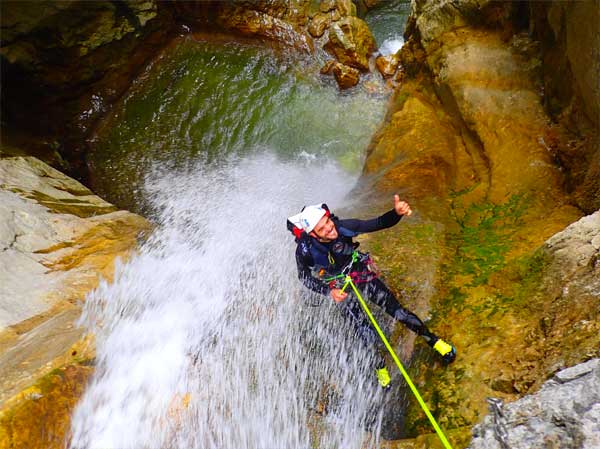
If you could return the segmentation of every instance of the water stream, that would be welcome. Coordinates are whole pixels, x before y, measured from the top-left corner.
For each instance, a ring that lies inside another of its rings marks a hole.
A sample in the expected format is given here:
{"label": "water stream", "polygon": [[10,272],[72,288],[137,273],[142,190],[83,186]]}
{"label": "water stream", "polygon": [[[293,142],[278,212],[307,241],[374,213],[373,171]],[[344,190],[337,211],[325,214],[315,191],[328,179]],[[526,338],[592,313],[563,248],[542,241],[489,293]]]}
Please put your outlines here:
{"label": "water stream", "polygon": [[405,28],[407,18],[410,12],[410,1],[404,0],[385,0],[381,5],[367,13],[365,20],[373,34],[378,45],[380,54],[385,55],[395,54],[400,49],[404,43],[403,35]]}
{"label": "water stream", "polygon": [[305,204],[326,201],[337,209],[353,207],[348,195],[357,180],[365,148],[385,112],[386,95],[360,90],[341,95],[332,83],[313,75],[309,62],[283,58],[277,51],[240,43],[203,41],[189,37],[178,41],[154,63],[97,131],[89,161],[94,173],[94,189],[117,204],[146,214],[157,227],[132,260],[117,267],[113,284],[104,283],[87,298],[81,323],[96,335],[96,372],[74,414],[70,449],[204,448],[357,448],[378,446],[385,399],[371,370],[370,357],[357,343],[332,302],[306,296],[297,279],[293,240],[285,228],[285,219]]}

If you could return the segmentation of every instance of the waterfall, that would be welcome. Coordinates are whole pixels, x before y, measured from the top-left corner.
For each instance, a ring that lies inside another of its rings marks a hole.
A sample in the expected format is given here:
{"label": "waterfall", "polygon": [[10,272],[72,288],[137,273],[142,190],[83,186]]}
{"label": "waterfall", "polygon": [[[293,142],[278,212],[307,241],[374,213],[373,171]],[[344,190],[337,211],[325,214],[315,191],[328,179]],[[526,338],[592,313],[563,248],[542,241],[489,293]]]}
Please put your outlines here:
{"label": "waterfall", "polygon": [[285,219],[305,205],[327,200],[333,208],[349,207],[346,196],[356,180],[325,157],[283,159],[267,150],[243,157],[233,156],[218,164],[199,164],[176,170],[155,168],[145,178],[144,190],[156,218],[156,229],[130,261],[117,267],[113,283],[103,283],[87,299],[81,321],[97,338],[96,372],[73,416],[70,449],[133,448],[273,449],[278,448],[357,448],[377,446],[383,398],[370,366],[370,358],[345,325],[333,301],[308,295],[297,280],[293,239],[285,226]]}

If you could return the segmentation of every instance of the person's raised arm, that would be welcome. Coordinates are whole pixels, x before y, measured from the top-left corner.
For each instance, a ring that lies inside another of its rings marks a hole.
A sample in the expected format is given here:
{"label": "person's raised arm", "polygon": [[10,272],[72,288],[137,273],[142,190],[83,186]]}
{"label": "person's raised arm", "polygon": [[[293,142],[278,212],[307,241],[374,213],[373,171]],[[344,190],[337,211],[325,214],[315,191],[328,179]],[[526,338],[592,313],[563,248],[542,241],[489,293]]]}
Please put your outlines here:
{"label": "person's raised arm", "polygon": [[409,216],[412,214],[412,210],[409,204],[405,201],[400,200],[399,195],[394,195],[394,205],[393,209],[378,217],[370,220],[348,219],[339,220],[339,225],[352,231],[360,233],[372,232],[389,228],[397,224],[403,216]]}

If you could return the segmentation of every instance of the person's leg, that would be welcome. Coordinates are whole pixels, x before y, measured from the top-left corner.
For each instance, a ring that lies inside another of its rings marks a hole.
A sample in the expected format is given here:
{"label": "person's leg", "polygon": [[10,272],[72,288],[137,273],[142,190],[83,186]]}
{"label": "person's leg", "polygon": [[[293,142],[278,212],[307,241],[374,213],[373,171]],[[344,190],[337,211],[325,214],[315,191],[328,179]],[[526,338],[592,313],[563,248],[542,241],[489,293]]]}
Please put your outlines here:
{"label": "person's leg", "polygon": [[352,322],[356,334],[366,349],[372,352],[373,367],[375,370],[380,385],[385,388],[389,386],[391,379],[386,367],[385,362],[380,346],[380,340],[371,324],[354,295],[350,294],[346,300],[341,303],[341,308],[346,318]]}
{"label": "person's leg", "polygon": [[406,327],[419,335],[423,336],[427,340],[434,336],[418,316],[400,305],[395,296],[380,279],[374,279],[366,284],[362,289],[367,298],[381,307],[391,316],[395,319],[403,323]]}
{"label": "person's leg", "polygon": [[454,361],[455,349],[446,343],[428,329],[427,327],[417,315],[400,305],[395,296],[380,279],[377,278],[360,287],[367,298],[381,307],[390,315],[395,319],[403,323],[406,327],[425,339],[428,345],[432,347],[441,354],[446,362]]}

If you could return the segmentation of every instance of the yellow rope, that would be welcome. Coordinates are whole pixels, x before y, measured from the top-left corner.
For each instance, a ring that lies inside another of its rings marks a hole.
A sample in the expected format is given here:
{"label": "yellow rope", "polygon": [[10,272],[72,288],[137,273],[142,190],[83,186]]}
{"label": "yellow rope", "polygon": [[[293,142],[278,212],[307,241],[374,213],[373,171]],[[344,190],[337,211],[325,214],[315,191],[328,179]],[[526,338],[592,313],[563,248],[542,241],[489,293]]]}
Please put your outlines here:
{"label": "yellow rope", "polygon": [[446,449],[452,449],[452,447],[422,398],[402,364],[371,312],[355,285],[350,276],[346,276],[342,292],[343,292],[349,284],[352,288],[365,312],[371,321],[380,337],[406,381],[426,415],[430,421],[442,443]]}

